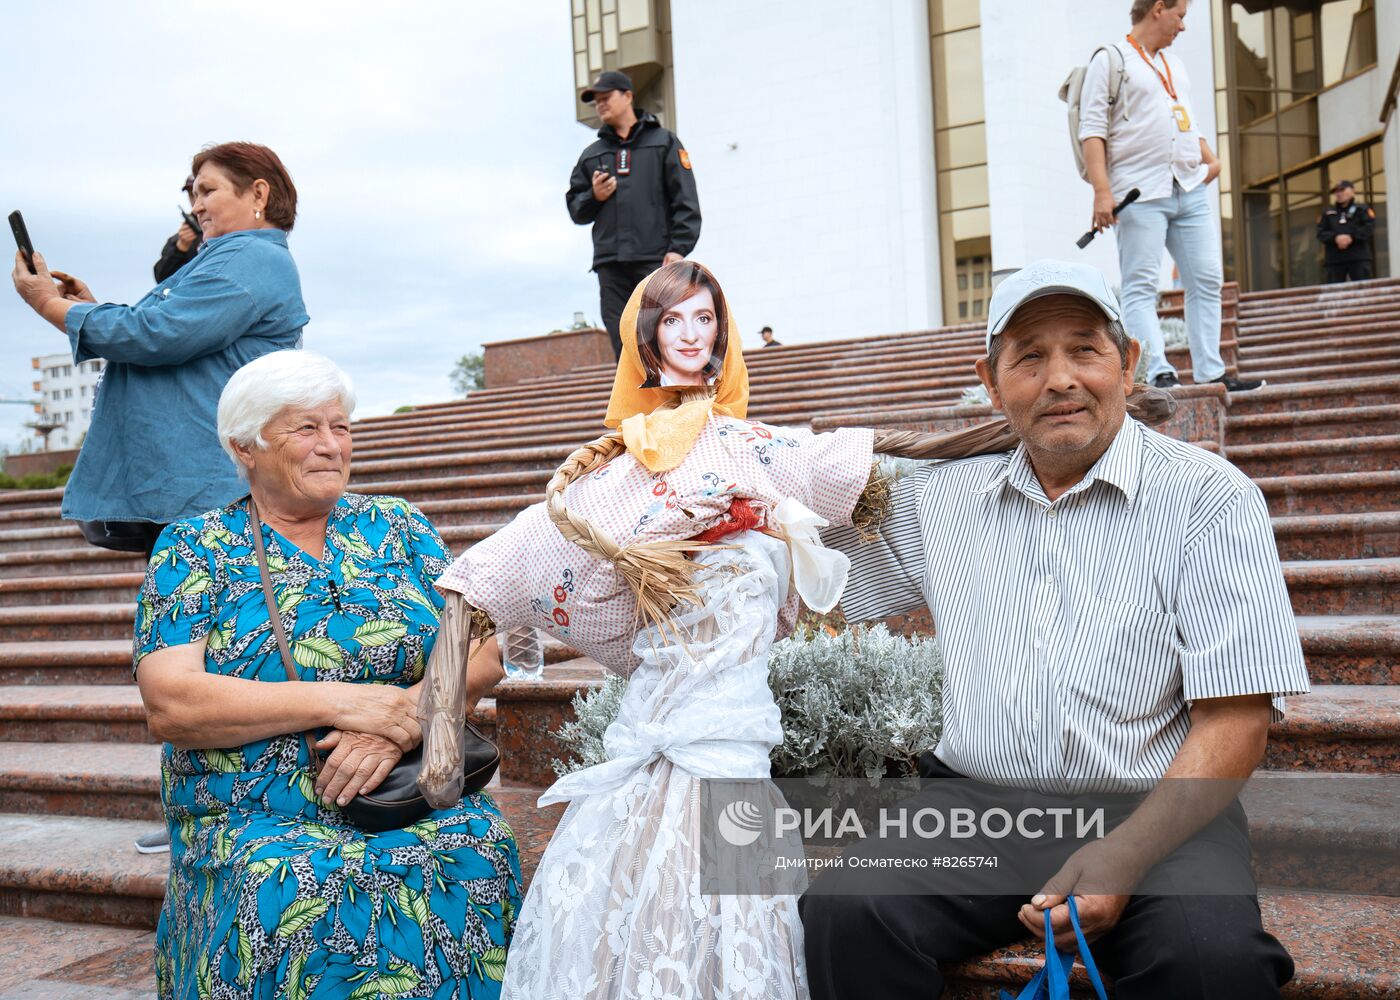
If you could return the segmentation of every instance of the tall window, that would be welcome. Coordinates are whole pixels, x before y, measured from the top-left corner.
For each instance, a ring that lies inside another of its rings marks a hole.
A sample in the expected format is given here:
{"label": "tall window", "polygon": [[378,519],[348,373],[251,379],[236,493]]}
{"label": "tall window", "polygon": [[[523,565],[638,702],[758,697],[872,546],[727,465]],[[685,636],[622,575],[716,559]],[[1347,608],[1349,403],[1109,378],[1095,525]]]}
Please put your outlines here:
{"label": "tall window", "polygon": [[595,126],[599,123],[592,106],[577,100],[577,94],[604,70],[622,70],[634,81],[636,104],[655,114],[668,127],[675,128],[670,118],[674,102],[671,73],[669,0],[571,0],[576,96],[576,114],[579,121]]}
{"label": "tall window", "polygon": [[1353,180],[1360,199],[1377,211],[1375,274],[1389,274],[1385,237],[1385,184],[1379,132],[1352,137],[1336,148],[1323,148],[1319,107],[1326,91],[1376,66],[1375,0],[1325,0],[1308,4],[1282,2],[1272,5],[1214,0],[1213,24],[1218,140],[1223,167],[1221,178],[1222,241],[1227,279],[1238,280],[1245,289],[1268,289],[1321,282],[1321,249],[1315,238],[1316,219],[1330,199],[1329,189],[1339,179]]}
{"label": "tall window", "polygon": [[929,0],[937,189],[944,312],[945,323],[983,320],[991,294],[991,247],[979,0]]}

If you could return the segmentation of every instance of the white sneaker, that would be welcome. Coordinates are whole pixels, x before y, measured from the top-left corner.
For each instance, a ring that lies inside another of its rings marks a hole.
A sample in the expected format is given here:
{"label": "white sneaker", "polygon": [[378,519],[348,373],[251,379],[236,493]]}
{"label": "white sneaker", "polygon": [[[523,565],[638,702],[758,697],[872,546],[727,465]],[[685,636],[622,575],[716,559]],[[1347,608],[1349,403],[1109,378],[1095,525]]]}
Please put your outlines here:
{"label": "white sneaker", "polygon": [[153,854],[169,852],[171,844],[168,828],[162,827],[160,829],[141,836],[134,843],[135,850],[142,854]]}

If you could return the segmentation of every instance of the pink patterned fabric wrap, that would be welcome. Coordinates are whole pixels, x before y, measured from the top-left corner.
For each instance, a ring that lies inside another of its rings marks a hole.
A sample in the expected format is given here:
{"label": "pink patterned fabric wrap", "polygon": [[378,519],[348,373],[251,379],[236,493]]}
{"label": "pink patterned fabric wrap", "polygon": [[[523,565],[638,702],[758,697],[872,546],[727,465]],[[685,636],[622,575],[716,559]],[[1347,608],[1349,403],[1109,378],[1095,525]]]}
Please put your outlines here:
{"label": "pink patterned fabric wrap", "polygon": [[[666,473],[651,473],[626,452],[566,488],[566,506],[624,546],[632,542],[690,539],[722,520],[735,496],[748,498],[765,511],[791,496],[834,525],[847,525],[870,476],[874,432],[868,429],[844,429],[819,435],[805,429],[784,428],[723,416],[713,416],[682,465]],[[639,628],[634,596],[609,562],[593,557],[563,538],[540,503],[525,509],[509,524],[456,560],[437,582],[439,590],[458,592],[472,605],[487,611],[500,632],[527,625],[535,626],[620,674],[628,675],[639,662],[631,650]],[[792,591],[779,618],[778,636],[787,635],[795,622],[799,598]]]}

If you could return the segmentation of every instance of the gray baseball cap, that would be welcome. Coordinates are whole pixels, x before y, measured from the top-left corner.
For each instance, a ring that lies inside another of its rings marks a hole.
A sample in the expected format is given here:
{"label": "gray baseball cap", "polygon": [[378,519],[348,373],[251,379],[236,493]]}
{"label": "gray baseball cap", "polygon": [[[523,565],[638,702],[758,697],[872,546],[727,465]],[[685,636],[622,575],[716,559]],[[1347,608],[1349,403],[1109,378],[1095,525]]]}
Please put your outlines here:
{"label": "gray baseball cap", "polygon": [[1079,294],[1095,304],[1110,321],[1121,321],[1121,312],[1116,296],[1102,272],[1091,265],[1043,258],[1002,279],[993,293],[989,307],[986,346],[989,353],[993,338],[1002,333],[1017,310],[1033,299],[1052,294]]}

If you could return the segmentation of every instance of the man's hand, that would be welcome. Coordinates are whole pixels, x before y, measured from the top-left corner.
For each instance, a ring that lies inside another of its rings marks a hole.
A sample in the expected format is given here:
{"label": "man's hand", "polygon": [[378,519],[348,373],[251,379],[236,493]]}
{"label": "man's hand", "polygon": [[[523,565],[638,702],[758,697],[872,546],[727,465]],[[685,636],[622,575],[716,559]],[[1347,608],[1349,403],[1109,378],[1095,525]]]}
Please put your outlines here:
{"label": "man's hand", "polygon": [[1044,910],[1051,909],[1052,928],[1057,946],[1072,946],[1075,940],[1066,902],[1070,895],[1075,895],[1082,929],[1087,940],[1091,941],[1111,930],[1117,923],[1131,897],[1130,890],[1141,880],[1143,860],[1133,852],[1120,849],[1111,836],[1090,843],[1077,850],[1029,903],[1021,907],[1017,917],[1037,937],[1044,937]]}
{"label": "man's hand", "polygon": [[1204,183],[1208,185],[1219,177],[1222,168],[1219,160],[1217,159],[1208,164],[1208,172],[1205,178]]}
{"label": "man's hand", "polygon": [[667,252],[663,259],[663,266],[678,262],[684,259],[683,255],[675,252]]}
{"label": "man's hand", "polygon": [[1091,228],[1096,232],[1102,232],[1113,226],[1117,222],[1114,213],[1115,204],[1111,190],[1105,189],[1095,191],[1092,224]]}
{"label": "man's hand", "polygon": [[402,757],[402,751],[391,741],[383,737],[369,734],[334,730],[316,744],[319,750],[332,750],[330,756],[324,761],[316,782],[316,792],[326,802],[334,800],[342,808],[358,794],[371,792],[379,786]]}
{"label": "man's hand", "polygon": [[595,170],[592,176],[592,187],[593,197],[600,202],[606,202],[616,190],[617,182],[615,178],[605,171]]}
{"label": "man's hand", "polygon": [[188,251],[196,242],[198,235],[187,223],[182,223],[176,234],[176,245],[178,250],[183,253]]}
{"label": "man's hand", "polygon": [[70,301],[95,303],[97,301],[90,289],[82,280],[64,272],[54,270],[50,272],[52,276],[59,284],[62,297]]}
{"label": "man's hand", "polygon": [[1352,244],[1353,239],[1350,235],[1344,234],[1339,234],[1334,238],[1334,243],[1337,248],[1343,250],[1347,249]]}

